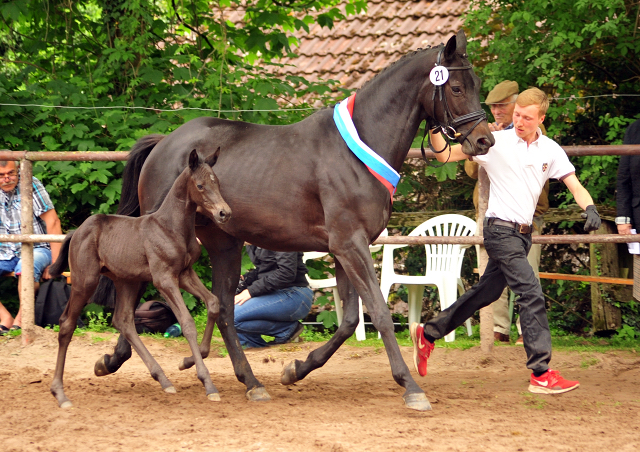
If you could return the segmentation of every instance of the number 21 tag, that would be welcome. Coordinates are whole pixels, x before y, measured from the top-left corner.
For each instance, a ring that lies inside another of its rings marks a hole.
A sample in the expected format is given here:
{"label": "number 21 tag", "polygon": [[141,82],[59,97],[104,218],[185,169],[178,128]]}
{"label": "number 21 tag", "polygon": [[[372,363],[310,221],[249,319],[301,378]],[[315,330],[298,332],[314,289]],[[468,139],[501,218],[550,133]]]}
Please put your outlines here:
{"label": "number 21 tag", "polygon": [[430,73],[430,80],[432,84],[437,86],[442,85],[448,81],[449,76],[449,72],[447,68],[443,66],[435,66]]}

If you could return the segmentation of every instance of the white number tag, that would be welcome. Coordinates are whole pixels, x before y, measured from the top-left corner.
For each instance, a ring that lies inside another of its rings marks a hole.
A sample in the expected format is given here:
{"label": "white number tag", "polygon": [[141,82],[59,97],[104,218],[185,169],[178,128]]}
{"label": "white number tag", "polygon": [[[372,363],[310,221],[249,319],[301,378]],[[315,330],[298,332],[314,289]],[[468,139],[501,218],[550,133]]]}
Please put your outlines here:
{"label": "white number tag", "polygon": [[449,72],[447,68],[443,66],[435,66],[430,73],[430,80],[433,84],[437,86],[442,85],[448,81],[449,76]]}

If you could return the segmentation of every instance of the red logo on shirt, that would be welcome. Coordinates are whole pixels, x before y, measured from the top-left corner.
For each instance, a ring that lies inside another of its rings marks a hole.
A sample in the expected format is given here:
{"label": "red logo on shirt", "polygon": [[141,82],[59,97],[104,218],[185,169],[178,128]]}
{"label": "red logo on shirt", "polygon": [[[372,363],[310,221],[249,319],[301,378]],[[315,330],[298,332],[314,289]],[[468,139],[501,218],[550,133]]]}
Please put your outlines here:
{"label": "red logo on shirt", "polygon": [[548,169],[548,165],[547,163],[543,163],[542,167],[542,171],[544,172]]}

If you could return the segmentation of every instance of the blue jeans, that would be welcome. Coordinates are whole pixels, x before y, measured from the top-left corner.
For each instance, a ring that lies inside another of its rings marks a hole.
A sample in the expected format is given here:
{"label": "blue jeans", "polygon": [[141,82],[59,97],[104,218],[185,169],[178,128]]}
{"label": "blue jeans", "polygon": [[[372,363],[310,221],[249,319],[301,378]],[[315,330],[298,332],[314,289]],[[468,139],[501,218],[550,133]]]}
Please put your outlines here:
{"label": "blue jeans", "polygon": [[[38,248],[34,248],[34,281],[39,282],[46,267],[52,263],[51,251],[49,249],[40,247]],[[22,265],[22,258],[15,257],[9,260],[0,260],[0,275],[13,272],[18,276],[21,275]]]}
{"label": "blue jeans", "polygon": [[234,309],[234,324],[238,334],[241,345],[247,347],[263,347],[269,345],[260,335],[271,336],[275,338],[274,344],[284,344],[298,328],[299,321],[305,318],[310,311],[313,300],[313,291],[308,287],[291,287],[260,296],[251,298],[241,305],[236,305]]}

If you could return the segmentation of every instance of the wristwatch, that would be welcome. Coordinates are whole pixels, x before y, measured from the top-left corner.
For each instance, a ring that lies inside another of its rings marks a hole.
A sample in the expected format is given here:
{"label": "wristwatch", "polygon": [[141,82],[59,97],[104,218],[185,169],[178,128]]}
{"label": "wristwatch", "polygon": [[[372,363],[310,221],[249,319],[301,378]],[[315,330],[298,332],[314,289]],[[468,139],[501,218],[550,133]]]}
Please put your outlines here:
{"label": "wristwatch", "polygon": [[615,224],[630,224],[631,222],[631,221],[630,217],[620,216],[615,218]]}

